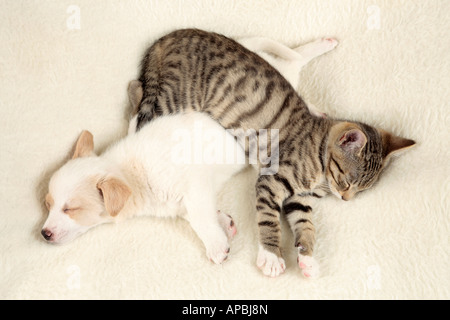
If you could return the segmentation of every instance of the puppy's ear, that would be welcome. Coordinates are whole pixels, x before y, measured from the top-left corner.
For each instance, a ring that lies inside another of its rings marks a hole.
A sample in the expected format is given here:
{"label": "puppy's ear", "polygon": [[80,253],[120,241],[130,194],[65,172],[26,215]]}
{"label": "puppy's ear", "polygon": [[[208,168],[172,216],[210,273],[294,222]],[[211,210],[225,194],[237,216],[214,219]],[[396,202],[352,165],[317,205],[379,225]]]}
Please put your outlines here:
{"label": "puppy's ear", "polygon": [[93,151],[94,149],[93,135],[88,131],[84,130],[80,135],[76,143],[75,148],[74,155],[73,153],[72,159],[75,159],[80,157],[84,157],[91,156],[95,155]]}
{"label": "puppy's ear", "polygon": [[132,80],[129,84],[128,89],[128,95],[131,106],[132,109],[131,114],[132,117],[138,113],[138,108],[141,102],[143,95],[143,91],[142,84],[140,81],[136,80]]}
{"label": "puppy's ear", "polygon": [[131,194],[131,190],[126,183],[119,179],[114,177],[107,177],[102,179],[97,183],[97,187],[99,190],[103,198],[106,210],[111,216],[115,217],[123,208],[126,202]]}

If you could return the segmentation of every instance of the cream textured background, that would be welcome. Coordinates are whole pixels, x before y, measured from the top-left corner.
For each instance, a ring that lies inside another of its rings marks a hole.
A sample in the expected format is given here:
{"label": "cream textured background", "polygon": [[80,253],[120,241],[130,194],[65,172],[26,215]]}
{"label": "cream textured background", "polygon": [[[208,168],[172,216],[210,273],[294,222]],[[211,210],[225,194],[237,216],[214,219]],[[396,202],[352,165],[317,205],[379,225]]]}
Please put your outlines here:
{"label": "cream textured background", "polygon": [[[449,223],[450,168],[449,164],[450,84],[450,1],[277,1],[208,1],[30,1],[2,0],[0,4],[0,251],[0,298],[65,298],[231,299],[450,298]],[[39,231],[46,214],[42,204],[49,176],[69,155],[74,142],[83,128],[94,133],[97,151],[101,151],[111,142],[125,134],[127,123],[127,82],[137,76],[140,57],[150,43],[166,33],[181,27],[195,27],[218,32],[231,37],[267,36],[293,46],[324,36],[334,36],[341,42],[337,49],[317,59],[302,70],[300,91],[306,99],[333,117],[364,121],[418,141],[417,147],[392,163],[376,187],[347,203],[331,198],[324,199],[315,214],[317,234],[316,256],[321,266],[322,276],[313,282],[303,279],[297,269],[292,237],[286,227],[284,234],[286,273],[275,279],[265,278],[255,265],[257,250],[255,215],[253,209],[253,176],[250,170],[231,180],[221,196],[222,208],[233,215],[239,231],[231,246],[231,256],[222,266],[213,265],[206,258],[203,246],[185,220],[132,219],[122,224],[100,226],[68,245],[52,246],[41,241]],[[66,11],[72,3],[80,8],[80,30],[69,30],[66,23],[71,14]],[[381,25],[374,27],[378,16]]]}

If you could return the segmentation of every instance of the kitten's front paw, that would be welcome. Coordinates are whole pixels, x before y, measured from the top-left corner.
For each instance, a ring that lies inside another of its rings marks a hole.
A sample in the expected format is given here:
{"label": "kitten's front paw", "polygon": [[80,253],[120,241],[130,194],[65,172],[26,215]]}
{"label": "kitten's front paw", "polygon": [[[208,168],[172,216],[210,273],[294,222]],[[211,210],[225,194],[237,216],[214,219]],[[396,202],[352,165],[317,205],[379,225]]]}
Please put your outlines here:
{"label": "kitten's front paw", "polygon": [[217,239],[213,241],[211,241],[207,244],[205,243],[207,258],[208,256],[209,260],[217,264],[220,264],[227,259],[228,255],[230,251],[230,248],[226,239],[225,235],[224,234],[224,239]]}
{"label": "kitten's front paw", "polygon": [[299,253],[298,256],[297,261],[303,275],[307,278],[312,278],[310,279],[318,278],[320,274],[319,268],[319,264],[317,262],[314,258],[310,256],[306,256]]}
{"label": "kitten's front paw", "polygon": [[262,271],[264,275],[272,277],[276,277],[285,271],[285,262],[283,258],[279,257],[275,254],[266,250],[261,246],[260,246],[257,259],[257,264],[258,268]]}

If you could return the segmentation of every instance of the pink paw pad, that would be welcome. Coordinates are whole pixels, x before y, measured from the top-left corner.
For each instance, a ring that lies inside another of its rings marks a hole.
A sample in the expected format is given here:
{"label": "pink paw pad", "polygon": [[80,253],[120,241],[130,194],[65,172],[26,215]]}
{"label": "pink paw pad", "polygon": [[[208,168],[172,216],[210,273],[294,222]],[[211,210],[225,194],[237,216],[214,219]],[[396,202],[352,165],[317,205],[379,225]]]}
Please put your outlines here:
{"label": "pink paw pad", "polygon": [[223,229],[226,233],[228,238],[231,239],[236,235],[237,231],[236,225],[235,224],[231,216],[218,210],[217,212],[219,216],[219,221]]}
{"label": "pink paw pad", "polygon": [[231,238],[235,236],[237,232],[237,229],[235,225],[234,221],[233,221],[231,216],[227,215],[229,217],[230,221],[230,223],[228,229],[228,233]]}
{"label": "pink paw pad", "polygon": [[309,279],[316,278],[319,276],[319,267],[317,263],[313,257],[309,256],[304,256],[300,254],[299,254],[297,258],[297,262],[303,276]]}
{"label": "pink paw pad", "polygon": [[338,41],[336,39],[332,38],[324,38],[323,40],[327,42],[330,47],[331,45],[331,48],[333,48],[337,46],[338,45]]}

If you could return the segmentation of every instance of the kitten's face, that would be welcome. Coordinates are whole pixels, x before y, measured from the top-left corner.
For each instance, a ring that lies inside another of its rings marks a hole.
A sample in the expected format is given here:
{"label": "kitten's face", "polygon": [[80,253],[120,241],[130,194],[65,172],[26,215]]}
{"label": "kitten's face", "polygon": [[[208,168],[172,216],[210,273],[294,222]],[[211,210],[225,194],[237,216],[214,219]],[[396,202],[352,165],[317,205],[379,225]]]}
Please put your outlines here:
{"label": "kitten's face", "polygon": [[[347,201],[354,197],[356,193],[370,188],[378,178],[382,165],[382,161],[373,161],[374,165],[373,169],[368,170],[365,165],[365,161],[356,157],[350,157],[340,152],[330,152],[328,165],[326,169],[326,174],[329,185],[330,191],[339,198]],[[375,154],[372,158],[376,159],[378,158]]]}
{"label": "kitten's face", "polygon": [[334,195],[343,200],[349,200],[355,196],[358,192],[368,189],[378,180],[379,175],[390,159],[392,155],[411,147],[416,143],[412,140],[396,137],[382,130],[378,130],[364,124],[343,122],[336,125],[330,133],[326,171],[326,176],[330,190]]}

